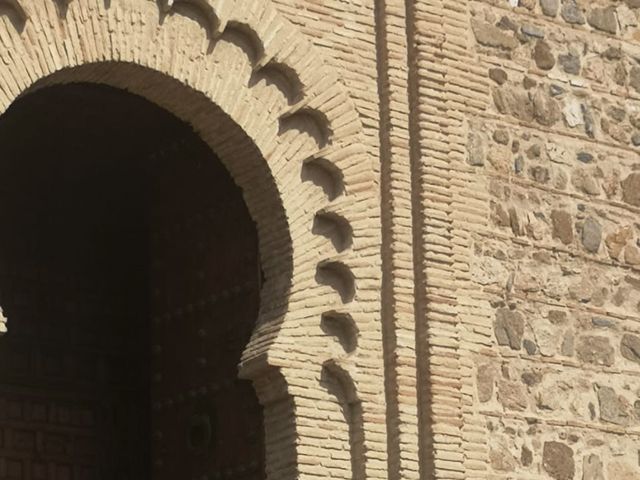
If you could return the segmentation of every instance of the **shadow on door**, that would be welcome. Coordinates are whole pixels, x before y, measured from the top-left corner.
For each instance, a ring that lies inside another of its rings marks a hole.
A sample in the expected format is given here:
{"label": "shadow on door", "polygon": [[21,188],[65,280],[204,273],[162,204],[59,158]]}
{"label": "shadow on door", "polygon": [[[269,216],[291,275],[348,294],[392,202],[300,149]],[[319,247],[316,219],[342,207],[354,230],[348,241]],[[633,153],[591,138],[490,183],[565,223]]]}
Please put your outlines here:
{"label": "shadow on door", "polygon": [[105,480],[261,479],[265,477],[262,411],[251,384],[237,379],[237,365],[258,314],[260,275],[256,230],[237,187],[214,154],[187,125],[143,98],[109,87],[87,84],[47,87],[18,99],[0,119],[0,301],[8,321],[8,332],[0,340],[0,479]]}

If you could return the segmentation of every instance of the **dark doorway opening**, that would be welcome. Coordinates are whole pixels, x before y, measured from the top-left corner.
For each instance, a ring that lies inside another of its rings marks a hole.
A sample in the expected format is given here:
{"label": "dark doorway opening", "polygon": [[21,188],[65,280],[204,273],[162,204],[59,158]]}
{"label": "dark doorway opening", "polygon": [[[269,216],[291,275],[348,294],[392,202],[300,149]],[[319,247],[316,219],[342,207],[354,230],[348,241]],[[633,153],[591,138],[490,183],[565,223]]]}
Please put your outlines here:
{"label": "dark doorway opening", "polygon": [[256,228],[249,216],[240,191],[215,155],[188,125],[147,100],[121,90],[94,84],[73,84],[42,88],[17,100],[0,119],[0,301],[8,321],[8,332],[0,340],[0,479],[89,480],[226,478],[264,479],[264,446],[262,412],[251,384],[237,379],[237,366],[258,314],[260,274]]}

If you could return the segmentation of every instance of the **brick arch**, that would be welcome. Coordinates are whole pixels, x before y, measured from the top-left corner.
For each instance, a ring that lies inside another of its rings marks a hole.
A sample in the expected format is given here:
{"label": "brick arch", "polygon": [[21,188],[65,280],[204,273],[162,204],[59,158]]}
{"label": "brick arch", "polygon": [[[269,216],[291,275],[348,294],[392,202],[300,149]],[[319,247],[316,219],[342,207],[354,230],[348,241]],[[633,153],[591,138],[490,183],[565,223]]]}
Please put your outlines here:
{"label": "brick arch", "polygon": [[[375,226],[368,221],[377,199],[370,161],[361,144],[361,127],[356,111],[333,70],[326,66],[311,44],[265,0],[184,0],[157,3],[143,0],[24,0],[17,2],[23,23],[8,14],[0,15],[0,26],[6,46],[0,54],[0,112],[24,92],[52,84],[78,81],[104,83],[140,94],[191,124],[221,159],[244,193],[245,200],[258,228],[262,267],[265,273],[258,324],[241,362],[240,375],[252,379],[265,410],[268,478],[309,478],[319,475],[340,478],[374,478],[383,472],[386,447],[384,424],[384,387],[378,373],[384,367],[377,355],[381,341],[378,312],[379,265]],[[324,430],[331,440],[318,449],[317,432]]]}

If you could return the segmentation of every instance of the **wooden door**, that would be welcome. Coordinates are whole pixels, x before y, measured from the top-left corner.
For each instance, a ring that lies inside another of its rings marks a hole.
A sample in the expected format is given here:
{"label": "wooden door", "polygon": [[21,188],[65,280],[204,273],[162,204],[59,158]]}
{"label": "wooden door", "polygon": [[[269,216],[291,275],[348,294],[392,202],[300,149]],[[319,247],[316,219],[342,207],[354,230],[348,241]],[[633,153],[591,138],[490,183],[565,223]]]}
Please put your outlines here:
{"label": "wooden door", "polygon": [[[8,319],[9,332],[0,338],[0,480],[105,480],[150,478],[148,379],[149,340],[146,273],[130,267],[147,251],[134,217],[127,218],[100,204],[105,192],[98,192],[95,187],[79,182],[73,187],[57,182],[41,182],[26,173],[12,185],[14,189],[0,192],[0,221],[8,227],[0,238],[0,302]],[[40,188],[28,188],[34,182]]]}
{"label": "wooden door", "polygon": [[251,334],[258,311],[260,275],[256,232],[238,189],[210,150],[192,133],[183,141],[155,157],[141,160],[134,170],[112,168],[105,158],[98,176],[90,163],[77,161],[67,175],[55,168],[36,178],[26,162],[2,173],[4,178],[13,178],[12,189],[0,191],[0,224],[12,226],[0,235],[0,302],[9,320],[9,333],[0,338],[0,480],[175,480],[207,478],[264,479],[263,414],[251,384],[237,379],[237,364]]}
{"label": "wooden door", "polygon": [[[237,366],[243,349],[249,340],[258,312],[260,276],[256,232],[240,193],[220,164],[204,145],[182,144],[153,160],[154,175],[150,186],[151,224],[152,237],[150,253],[151,272],[152,350],[152,417],[154,480],[215,478],[264,479],[262,411],[250,382],[237,379]],[[171,155],[178,155],[180,161],[174,162]]]}

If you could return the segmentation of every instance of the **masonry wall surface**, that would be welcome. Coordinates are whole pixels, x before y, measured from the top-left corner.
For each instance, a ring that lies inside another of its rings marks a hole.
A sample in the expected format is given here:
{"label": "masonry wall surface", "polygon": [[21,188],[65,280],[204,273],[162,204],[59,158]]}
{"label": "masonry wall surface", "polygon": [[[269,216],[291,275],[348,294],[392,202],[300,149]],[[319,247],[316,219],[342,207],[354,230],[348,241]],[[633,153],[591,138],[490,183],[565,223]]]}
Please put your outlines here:
{"label": "masonry wall surface", "polygon": [[[419,1],[414,11],[417,25],[416,87],[425,122],[419,130],[421,194],[429,199],[422,204],[425,294],[415,299],[425,304],[426,315],[417,320],[426,322],[429,356],[418,364],[431,366],[429,379],[436,384],[435,368],[454,381],[461,395],[459,406],[432,396],[431,429],[455,426],[455,411],[460,412],[460,432],[447,428],[448,439],[440,442],[434,435],[435,474],[442,478],[525,478],[588,479],[638,478],[639,371],[638,364],[638,246],[637,101],[637,5],[633,2],[458,2],[451,6]],[[436,355],[445,355],[461,370],[442,371]],[[448,455],[450,443],[461,445],[462,456]],[[437,291],[455,293],[431,297]],[[445,312],[435,304],[449,304]],[[433,278],[444,278],[440,287]]]}
{"label": "masonry wall surface", "polygon": [[[483,478],[628,479],[640,477],[640,315],[639,235],[640,177],[637,150],[640,145],[640,58],[639,3],[544,0],[464,1],[449,2],[380,0],[371,9],[360,2],[281,2],[280,8],[306,31],[340,72],[357,103],[364,124],[379,133],[370,137],[380,176],[383,282],[381,319],[391,353],[386,363],[389,478]],[[377,99],[358,94],[371,88],[371,60],[360,48],[376,45]]]}
{"label": "masonry wall surface", "polygon": [[475,384],[473,416],[482,416],[488,439],[488,471],[495,477],[529,476],[534,478],[631,479],[640,476],[640,351],[639,233],[640,175],[638,171],[640,58],[637,2],[520,2],[515,8],[507,2],[471,2],[468,6],[470,29],[468,44],[473,64],[478,66],[482,111],[467,118],[466,162],[474,172],[488,217],[486,227],[473,231],[470,273],[481,303],[491,311],[490,322],[469,331],[468,342],[473,344]]}
{"label": "masonry wall surface", "polygon": [[[269,252],[292,251],[291,299],[265,293],[267,321],[257,331],[244,365],[272,414],[266,413],[269,478],[310,478],[626,480],[640,478],[640,166],[640,2],[634,0],[599,2],[576,0],[277,0],[258,2],[179,2],[163,24],[155,6],[138,0],[91,5],[71,1],[65,20],[99,34],[83,49],[76,30],[56,26],[55,13],[34,0],[21,7],[10,0],[0,28],[4,45],[3,105],[32,82],[61,68],[101,60],[147,64],[214,99],[260,147],[280,198],[263,202],[258,170],[245,168],[236,173],[263,235],[283,240]],[[344,173],[345,188],[337,203],[301,177],[297,161],[324,166],[337,164]],[[337,215],[355,228],[342,231],[354,244],[338,252],[310,227],[318,217],[335,221]],[[299,100],[280,95],[272,73],[304,81]],[[212,63],[203,27],[214,38],[226,25],[217,18],[232,18],[233,35],[224,37]],[[20,58],[48,59],[47,41],[64,59],[38,69]],[[336,136],[319,142],[309,121],[322,128],[327,120]],[[261,211],[281,201],[284,214],[277,225]],[[223,129],[211,129],[206,139],[225,153],[235,147],[213,140]],[[319,319],[337,319],[341,327],[328,333]],[[340,289],[354,281],[355,298],[340,297]],[[166,100],[185,117],[201,115]],[[241,108],[235,106],[235,91],[246,92]],[[251,120],[247,112],[264,112],[264,122]],[[161,93],[137,86],[152,98],[164,98]],[[358,347],[344,350],[344,338],[355,341]],[[251,47],[267,46],[252,59]],[[291,246],[281,229],[290,226]],[[305,47],[287,48],[291,38]],[[266,362],[269,374],[252,364]],[[181,45],[175,59],[170,45]],[[315,272],[332,274],[333,283]],[[273,272],[285,271],[271,260]]]}

